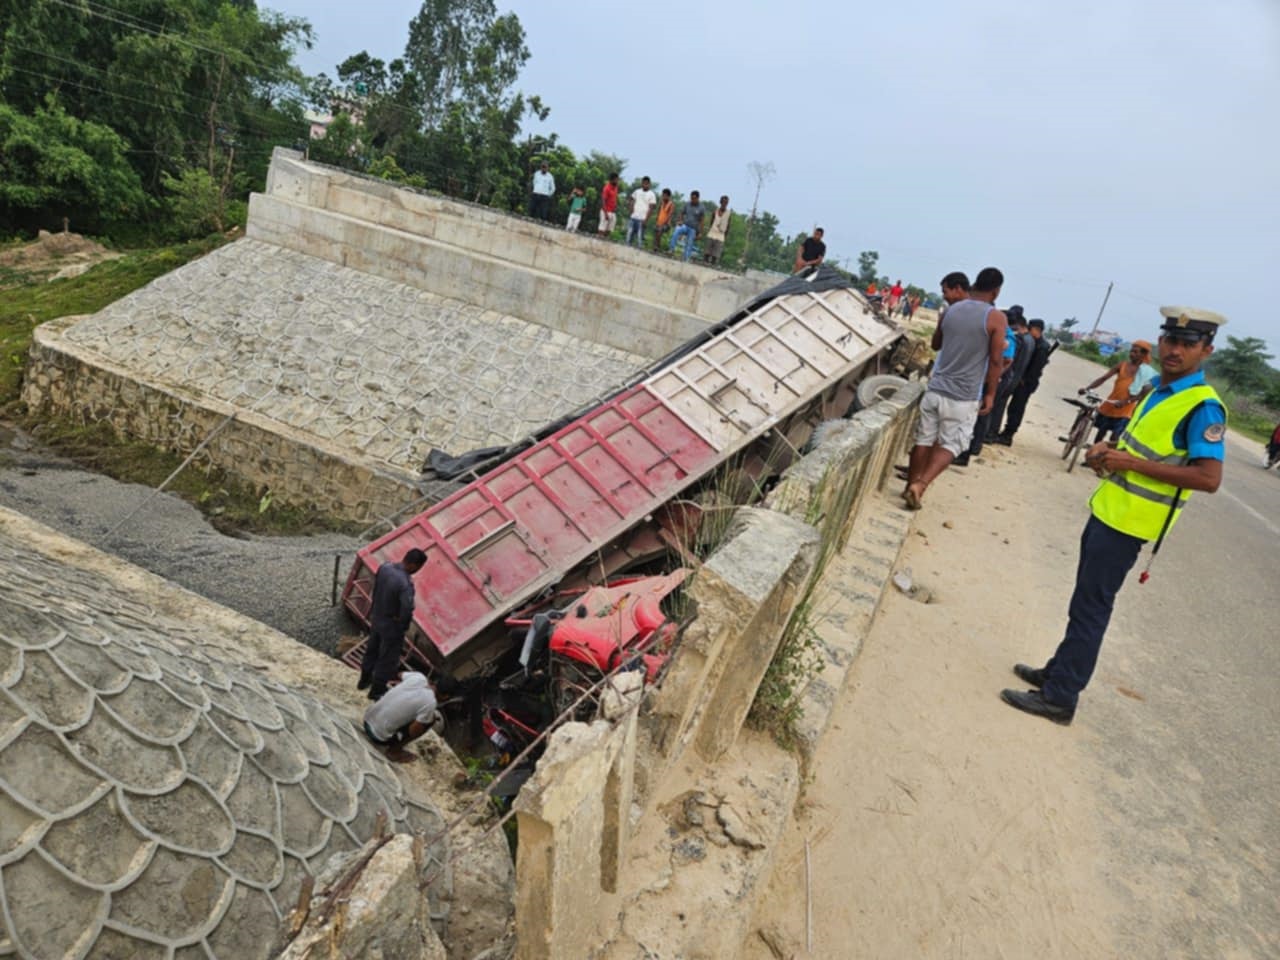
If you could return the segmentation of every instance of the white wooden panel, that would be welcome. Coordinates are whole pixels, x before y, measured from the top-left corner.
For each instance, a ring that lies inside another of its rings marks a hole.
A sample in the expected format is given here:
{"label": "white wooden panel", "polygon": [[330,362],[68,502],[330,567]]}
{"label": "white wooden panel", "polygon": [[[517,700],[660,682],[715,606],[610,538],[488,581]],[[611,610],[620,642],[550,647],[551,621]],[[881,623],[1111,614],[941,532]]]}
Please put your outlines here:
{"label": "white wooden panel", "polygon": [[742,447],[817,396],[899,335],[898,329],[867,312],[864,301],[852,290],[843,289],[814,293],[807,292],[775,298],[693,352],[655,374],[645,383],[703,437],[726,455]]}

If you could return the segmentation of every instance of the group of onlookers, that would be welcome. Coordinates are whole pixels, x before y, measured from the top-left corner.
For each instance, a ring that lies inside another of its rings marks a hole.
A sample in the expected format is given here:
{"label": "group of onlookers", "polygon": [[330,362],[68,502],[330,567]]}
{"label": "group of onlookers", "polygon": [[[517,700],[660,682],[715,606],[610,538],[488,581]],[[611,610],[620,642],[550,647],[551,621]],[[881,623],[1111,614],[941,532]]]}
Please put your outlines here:
{"label": "group of onlookers", "polygon": [[[728,196],[721,196],[718,206],[712,207],[702,202],[700,192],[694,189],[678,211],[670,189],[663,188],[660,195],[653,190],[651,179],[646,175],[627,199],[626,244],[644,248],[646,244],[645,231],[652,227],[651,249],[655,252],[675,253],[680,246],[683,261],[689,261],[697,250],[705,263],[718,264],[721,260],[732,217]],[[547,163],[543,162],[533,176],[528,213],[537,219],[548,220],[556,185]],[[604,237],[611,236],[617,228],[619,201],[619,173],[611,172],[601,190],[597,234]],[[579,230],[586,203],[585,191],[581,185],[575,185],[570,193],[568,215],[564,229],[572,232]]]}
{"label": "group of onlookers", "polygon": [[917,295],[906,291],[900,278],[892,286],[883,288],[872,279],[864,291],[870,299],[879,299],[890,317],[897,311],[905,320],[910,320],[920,305],[922,299]]}
{"label": "group of onlookers", "polygon": [[907,467],[898,470],[907,484],[903,496],[909,508],[918,509],[927,487],[949,466],[967,466],[971,457],[978,454],[986,442],[1010,446],[1022,420],[1028,400],[1037,389],[1053,348],[1044,340],[1043,320],[1027,320],[1020,304],[1002,311],[994,307],[1003,283],[1003,274],[993,266],[980,271],[972,286],[964,272],[951,272],[940,281],[945,305],[930,342],[938,356],[921,409],[917,442]]}
{"label": "group of onlookers", "polygon": [[[1214,492],[1222,481],[1226,411],[1218,394],[1205,382],[1202,364],[1213,352],[1213,338],[1227,318],[1211,311],[1177,306],[1162,308],[1158,374],[1151,364],[1152,345],[1135,340],[1126,358],[1080,390],[1081,394],[1114,379],[1111,394],[1096,411],[1097,436],[1083,460],[1101,479],[1089,500],[1090,514],[1083,533],[1064,637],[1042,668],[1017,662],[1012,671],[1029,689],[1002,689],[1000,698],[1018,710],[1065,725],[1073,721],[1079,696],[1091,680],[1116,597],[1145,543],[1152,543],[1153,559],[1193,491]],[[970,287],[964,274],[954,272],[941,280],[946,306],[932,339],[938,356],[920,407],[915,442],[908,465],[897,469],[906,482],[902,497],[908,508],[918,510],[931,483],[952,464],[962,464],[986,442],[1011,444],[1029,396],[1034,392],[1052,350],[1043,341],[1043,324],[1025,319],[1018,305],[1002,311],[995,306],[1004,280],[999,270],[986,267]]]}

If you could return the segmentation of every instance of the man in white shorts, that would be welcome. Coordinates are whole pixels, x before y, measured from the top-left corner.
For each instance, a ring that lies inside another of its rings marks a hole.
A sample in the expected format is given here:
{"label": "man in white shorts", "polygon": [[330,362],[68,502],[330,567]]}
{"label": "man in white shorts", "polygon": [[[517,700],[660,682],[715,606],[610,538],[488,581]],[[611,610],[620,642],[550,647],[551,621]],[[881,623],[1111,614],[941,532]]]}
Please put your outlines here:
{"label": "man in white shorts", "polygon": [[902,496],[909,509],[920,509],[925,490],[969,444],[976,418],[992,408],[1002,366],[1000,361],[1005,343],[1006,318],[994,305],[1004,279],[998,269],[989,266],[980,272],[971,289],[964,273],[953,272],[942,279],[943,294],[948,306],[934,331],[932,347],[939,352],[920,410],[914,447],[911,453],[906,487]]}

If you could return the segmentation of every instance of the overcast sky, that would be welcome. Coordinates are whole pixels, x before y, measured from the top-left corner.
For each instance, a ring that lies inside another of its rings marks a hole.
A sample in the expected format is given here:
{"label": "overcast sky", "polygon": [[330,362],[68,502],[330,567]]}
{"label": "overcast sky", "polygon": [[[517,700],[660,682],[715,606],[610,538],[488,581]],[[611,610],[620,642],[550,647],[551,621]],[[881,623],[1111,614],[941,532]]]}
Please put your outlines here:
{"label": "overcast sky", "polygon": [[[537,132],[555,131],[576,154],[598,149],[627,158],[626,176],[647,175],[678,190],[730,195],[735,210],[750,211],[749,160],[772,161],[778,170],[759,203],[779,216],[786,234],[824,226],[829,255],[855,269],[859,250],[879,250],[882,272],[933,289],[945,271],[996,265],[1007,274],[1001,305],[1016,303],[1052,323],[1074,315],[1086,331],[1096,318],[1109,280],[1116,283],[1101,326],[1134,338],[1155,333],[1160,303],[1202,306],[1228,315],[1227,334],[1262,337],[1280,355],[1280,338],[1265,277],[1280,278],[1280,2],[1270,0],[1067,0],[1050,4],[1017,0],[900,0],[878,5],[765,0],[646,1],[498,0],[499,10],[518,13],[532,54],[518,86],[543,98],[553,111]],[[298,56],[304,71],[333,73],[337,62],[363,49],[386,60],[402,55],[409,21],[421,5],[413,0],[367,0],[361,3],[260,0],[261,6],[308,18],[318,35],[314,49]]]}

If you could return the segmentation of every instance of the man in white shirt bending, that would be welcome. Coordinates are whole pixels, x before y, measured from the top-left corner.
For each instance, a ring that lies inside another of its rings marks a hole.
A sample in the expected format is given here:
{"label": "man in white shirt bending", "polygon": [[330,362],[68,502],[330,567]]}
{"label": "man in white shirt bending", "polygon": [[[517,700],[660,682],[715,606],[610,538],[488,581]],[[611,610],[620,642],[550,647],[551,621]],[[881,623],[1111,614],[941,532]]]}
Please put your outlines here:
{"label": "man in white shirt bending", "polygon": [[417,759],[415,755],[405,750],[404,746],[422,736],[430,729],[443,730],[443,720],[437,709],[437,698],[425,675],[417,672],[405,672],[399,683],[368,708],[363,718],[363,730],[368,739],[376,745],[385,749],[388,758],[395,762],[406,763]]}

